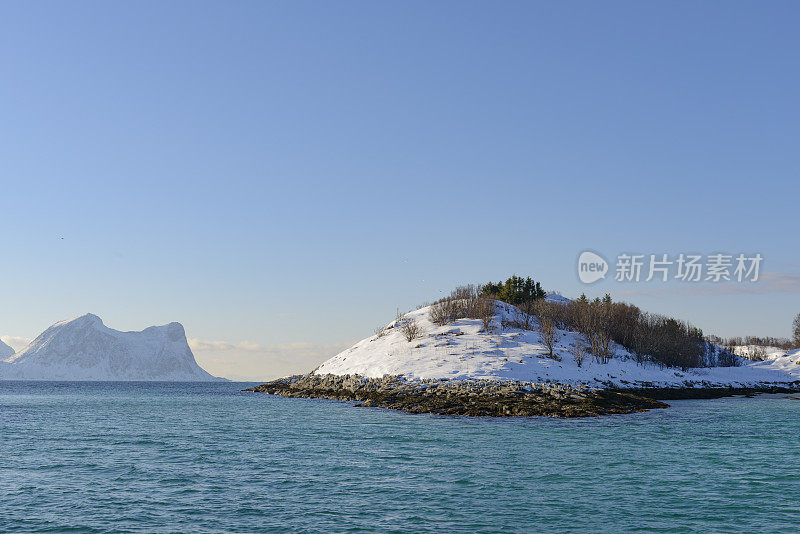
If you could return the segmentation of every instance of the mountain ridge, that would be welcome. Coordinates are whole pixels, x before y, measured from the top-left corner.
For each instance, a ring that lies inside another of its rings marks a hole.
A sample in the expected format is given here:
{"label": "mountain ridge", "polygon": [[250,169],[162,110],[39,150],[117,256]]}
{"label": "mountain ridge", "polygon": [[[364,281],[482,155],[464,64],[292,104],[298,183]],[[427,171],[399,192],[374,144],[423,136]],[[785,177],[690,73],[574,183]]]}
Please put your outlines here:
{"label": "mountain ridge", "polygon": [[100,317],[89,313],[71,319],[57,322],[45,330],[25,348],[5,359],[0,369],[0,379],[65,380],[90,380],[205,381],[222,380],[209,374],[198,365],[188,344],[184,328],[177,322],[148,327],[140,331],[119,331],[106,326]]}

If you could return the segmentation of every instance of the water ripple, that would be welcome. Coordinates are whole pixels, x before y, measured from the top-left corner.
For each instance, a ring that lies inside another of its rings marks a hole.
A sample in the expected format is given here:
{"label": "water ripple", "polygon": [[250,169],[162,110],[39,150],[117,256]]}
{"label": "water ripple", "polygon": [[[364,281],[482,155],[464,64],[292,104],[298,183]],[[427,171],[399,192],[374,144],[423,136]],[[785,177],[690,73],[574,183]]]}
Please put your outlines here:
{"label": "water ripple", "polygon": [[547,531],[570,532],[688,532],[709,531],[796,532],[800,519],[797,503],[800,460],[796,446],[800,430],[799,403],[779,398],[729,399],[675,402],[671,410],[583,420],[462,418],[410,416],[389,411],[353,408],[347,403],[286,399],[239,392],[240,384],[61,384],[0,382],[0,532],[249,532],[254,530],[285,532],[490,532]]}

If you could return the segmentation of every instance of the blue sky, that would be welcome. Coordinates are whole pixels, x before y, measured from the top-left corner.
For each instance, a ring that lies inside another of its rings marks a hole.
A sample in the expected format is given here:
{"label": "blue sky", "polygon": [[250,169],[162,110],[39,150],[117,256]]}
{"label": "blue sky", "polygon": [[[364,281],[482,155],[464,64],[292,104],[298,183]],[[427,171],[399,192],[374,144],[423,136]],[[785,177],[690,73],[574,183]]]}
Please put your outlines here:
{"label": "blue sky", "polygon": [[[375,326],[462,283],[501,279],[513,273],[529,275],[565,295],[610,293],[648,310],[679,316],[717,335],[788,335],[792,318],[800,311],[800,250],[797,246],[800,108],[797,100],[800,8],[794,2],[559,2],[6,2],[0,5],[0,236],[4,261],[0,262],[0,335],[30,339],[55,321],[92,311],[114,328],[128,330],[176,320],[184,323],[200,362],[220,374],[258,378],[311,367],[339,348],[370,334]],[[575,258],[588,248],[612,260],[620,253],[762,253],[766,281],[702,289],[658,283],[581,285],[576,276]]]}

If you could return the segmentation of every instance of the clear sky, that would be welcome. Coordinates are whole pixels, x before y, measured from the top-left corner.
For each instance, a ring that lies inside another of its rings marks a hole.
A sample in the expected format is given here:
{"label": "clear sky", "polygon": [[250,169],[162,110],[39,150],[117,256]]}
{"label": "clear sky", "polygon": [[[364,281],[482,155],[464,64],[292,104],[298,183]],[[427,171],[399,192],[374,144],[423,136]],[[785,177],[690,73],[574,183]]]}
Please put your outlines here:
{"label": "clear sky", "polygon": [[[93,311],[114,329],[131,330],[178,320],[184,324],[199,362],[216,375],[257,378],[308,370],[341,348],[371,334],[376,326],[461,284],[527,274],[565,295],[609,293],[649,310],[688,319],[709,334],[789,336],[791,320],[800,310],[800,256],[797,203],[800,196],[800,5],[795,2],[65,2],[0,3],[0,336],[18,346],[56,321]],[[762,254],[764,279],[752,285],[621,284],[609,279],[584,287],[576,277],[576,256],[588,248],[613,261],[620,252]]]}

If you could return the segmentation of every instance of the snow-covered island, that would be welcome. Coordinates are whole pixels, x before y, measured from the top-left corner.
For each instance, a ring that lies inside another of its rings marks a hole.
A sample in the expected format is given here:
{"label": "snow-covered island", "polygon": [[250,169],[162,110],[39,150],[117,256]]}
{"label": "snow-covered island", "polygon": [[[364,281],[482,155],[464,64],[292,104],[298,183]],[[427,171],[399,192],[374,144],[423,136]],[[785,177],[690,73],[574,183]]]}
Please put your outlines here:
{"label": "snow-covered island", "polygon": [[[524,310],[509,303],[472,294],[475,303],[466,307],[488,306],[485,312],[458,313],[453,319],[442,318],[441,302],[404,314],[376,332],[321,364],[310,374],[273,381],[253,389],[288,396],[320,397],[362,401],[364,405],[383,406],[407,411],[477,415],[589,415],[637,411],[654,407],[651,399],[703,397],[762,391],[800,392],[800,350],[771,353],[764,361],[752,362],[706,341],[684,324],[696,366],[671,366],[654,357],[634,352],[614,341],[594,342],[588,339],[586,329],[574,328],[558,319],[563,313],[548,318],[555,306],[570,306],[572,301],[554,293],[540,299],[546,305]],[[597,406],[599,398],[611,406]],[[540,317],[531,312],[544,309]],[[538,410],[535,402],[548,407]],[[458,303],[457,294],[449,301]],[[439,402],[446,397],[453,402]]]}
{"label": "snow-covered island", "polygon": [[222,380],[209,374],[198,365],[188,344],[183,326],[176,322],[161,326],[153,326],[140,331],[123,332],[106,327],[97,315],[86,314],[76,318],[56,323],[41,334],[26,347],[18,352],[6,350],[0,360],[0,380],[64,380],[87,381],[207,381]]}
{"label": "snow-covered island", "polygon": [[485,329],[480,319],[463,318],[439,327],[430,320],[430,306],[406,314],[398,322],[413,321],[420,330],[412,341],[407,340],[396,319],[379,333],[362,340],[321,364],[314,374],[357,375],[377,379],[387,375],[400,375],[408,379],[497,380],[623,388],[664,387],[759,387],[763,385],[788,385],[800,382],[800,351],[771,351],[766,360],[755,362],[737,356],[735,366],[710,366],[684,369],[664,366],[645,360],[641,362],[625,348],[612,342],[613,356],[604,364],[588,352],[580,367],[570,351],[581,341],[581,334],[556,327],[551,357],[537,329],[526,330],[513,326],[515,317],[522,313],[516,306],[495,301],[496,310],[489,330]]}

